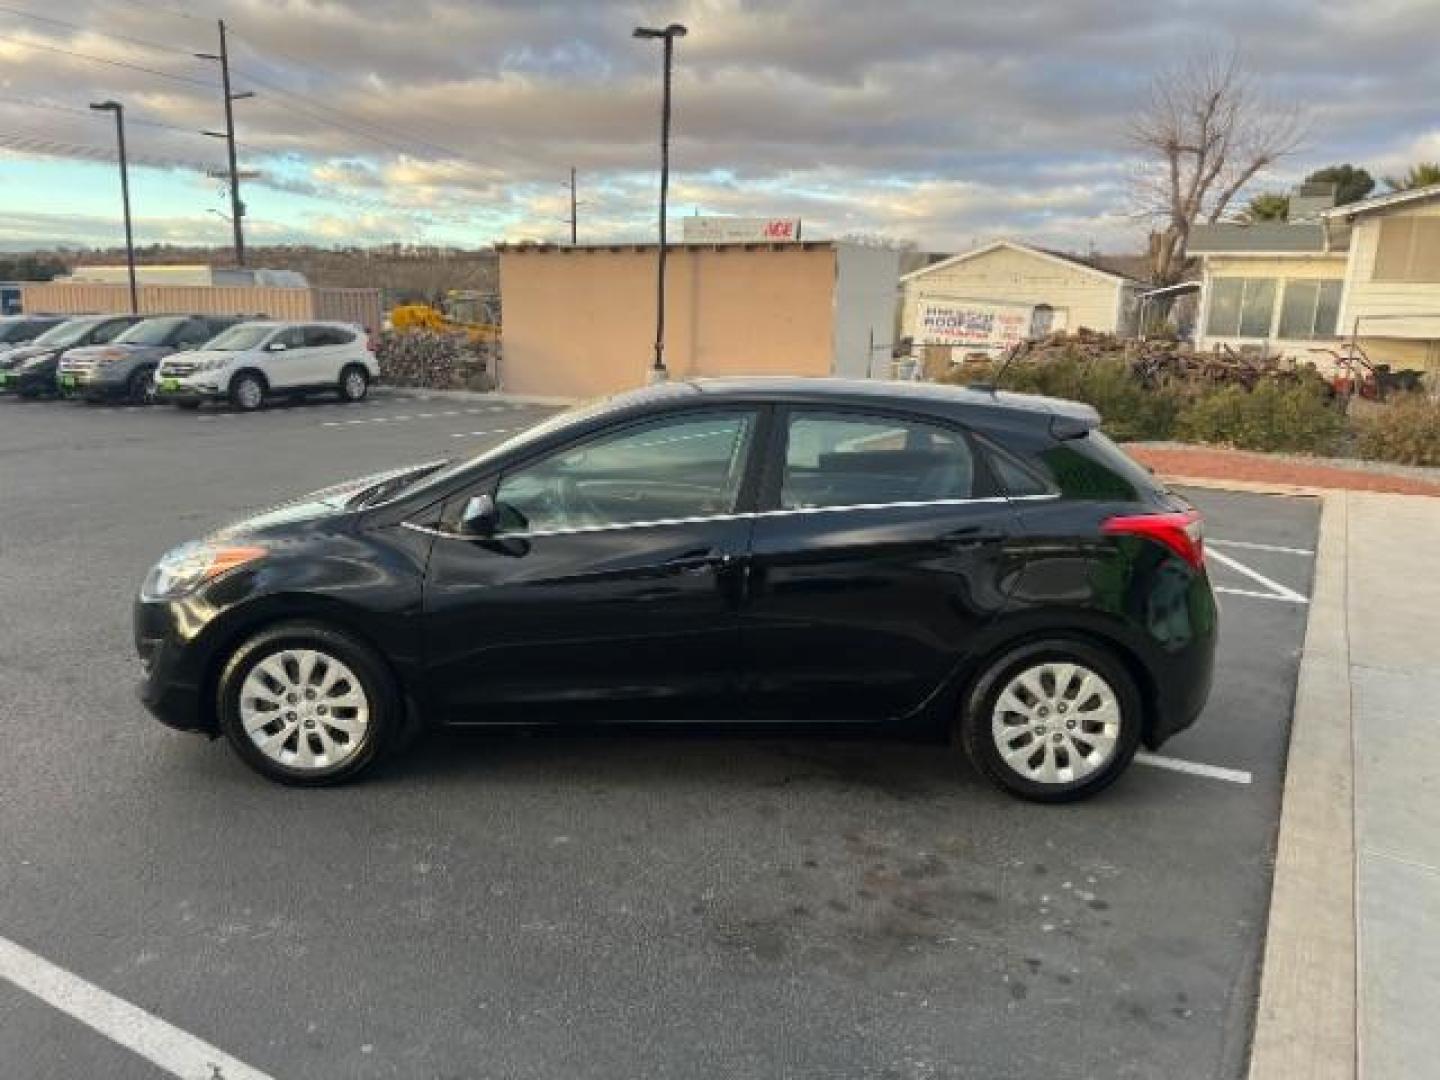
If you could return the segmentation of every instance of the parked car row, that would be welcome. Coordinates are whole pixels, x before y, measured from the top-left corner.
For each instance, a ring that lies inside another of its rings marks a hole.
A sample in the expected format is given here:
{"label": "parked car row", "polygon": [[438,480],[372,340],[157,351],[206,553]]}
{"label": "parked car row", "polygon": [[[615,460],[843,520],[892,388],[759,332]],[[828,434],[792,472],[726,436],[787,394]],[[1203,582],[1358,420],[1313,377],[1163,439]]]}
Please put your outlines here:
{"label": "parked car row", "polygon": [[195,409],[205,402],[228,403],[241,410],[259,409],[271,398],[333,391],[346,401],[362,401],[380,370],[367,331],[358,325],[340,322],[242,321],[238,316],[160,315],[18,316],[0,319],[0,393],[14,393],[27,398],[77,398],[89,401],[162,402]]}

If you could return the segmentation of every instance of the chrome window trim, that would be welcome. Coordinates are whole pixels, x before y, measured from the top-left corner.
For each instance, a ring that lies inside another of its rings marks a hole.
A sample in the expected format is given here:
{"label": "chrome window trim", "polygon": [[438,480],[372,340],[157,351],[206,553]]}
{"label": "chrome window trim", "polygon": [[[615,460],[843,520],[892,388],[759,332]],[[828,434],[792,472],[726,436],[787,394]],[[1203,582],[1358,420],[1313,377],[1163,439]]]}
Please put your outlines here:
{"label": "chrome window trim", "polygon": [[[496,533],[494,540],[520,540],[636,529],[730,521],[744,521],[777,517],[802,516],[888,509],[908,509],[1059,500],[1057,492],[1033,495],[1013,497],[1000,496],[956,499],[857,504],[821,507],[807,507],[686,517],[522,532]],[[407,521],[400,524],[414,531],[449,539],[472,539],[462,534],[445,531]]]}

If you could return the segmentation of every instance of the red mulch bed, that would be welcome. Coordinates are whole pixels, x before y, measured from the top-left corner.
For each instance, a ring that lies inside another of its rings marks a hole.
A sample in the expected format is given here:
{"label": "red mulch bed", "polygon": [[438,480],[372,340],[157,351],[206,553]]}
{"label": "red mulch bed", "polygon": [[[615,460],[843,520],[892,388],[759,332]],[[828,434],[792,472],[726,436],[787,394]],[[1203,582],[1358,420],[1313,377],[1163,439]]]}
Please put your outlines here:
{"label": "red mulch bed", "polygon": [[1171,448],[1127,446],[1127,453],[1164,476],[1201,478],[1418,495],[1440,497],[1440,483],[1402,476],[1323,464],[1311,464],[1259,453],[1203,447]]}

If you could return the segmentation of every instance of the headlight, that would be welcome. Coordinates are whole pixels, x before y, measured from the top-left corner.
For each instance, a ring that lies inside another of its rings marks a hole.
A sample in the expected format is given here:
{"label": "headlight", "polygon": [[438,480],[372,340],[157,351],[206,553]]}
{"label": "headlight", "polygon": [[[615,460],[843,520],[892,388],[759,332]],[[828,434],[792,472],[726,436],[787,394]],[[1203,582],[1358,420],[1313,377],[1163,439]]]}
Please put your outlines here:
{"label": "headlight", "polygon": [[54,358],[55,353],[45,353],[33,356],[23,361],[18,365],[20,370],[29,370],[40,366]]}
{"label": "headlight", "polygon": [[198,361],[193,368],[195,372],[216,370],[225,367],[230,361],[228,357],[216,357]]}
{"label": "headlight", "polygon": [[225,572],[260,558],[267,553],[265,548],[253,546],[223,545],[200,542],[190,542],[174,549],[165,555],[148,574],[141,590],[142,598],[149,600],[163,600],[174,599],[188,593]]}

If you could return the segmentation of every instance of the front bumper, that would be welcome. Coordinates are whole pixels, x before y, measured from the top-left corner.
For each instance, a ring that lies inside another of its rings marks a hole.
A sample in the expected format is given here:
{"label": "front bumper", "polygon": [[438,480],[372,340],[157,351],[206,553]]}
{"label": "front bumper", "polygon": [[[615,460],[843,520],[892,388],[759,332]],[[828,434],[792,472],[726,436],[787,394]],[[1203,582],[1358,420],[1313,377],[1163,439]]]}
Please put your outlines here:
{"label": "front bumper", "polygon": [[133,614],[134,637],[142,668],[142,675],[136,688],[138,698],[156,718],[166,725],[180,730],[215,733],[215,717],[201,703],[204,666],[182,631],[188,617],[181,601],[152,601],[136,598]]}
{"label": "front bumper", "polygon": [[157,377],[155,384],[154,399],[157,403],[198,403],[220,401],[227,397],[227,391],[217,383],[205,383],[188,379],[180,380],[167,380],[163,377]]}
{"label": "front bumper", "polygon": [[0,372],[0,392],[18,393],[23,396],[31,397],[56,394],[58,392],[54,368],[35,371],[24,371],[13,369]]}

